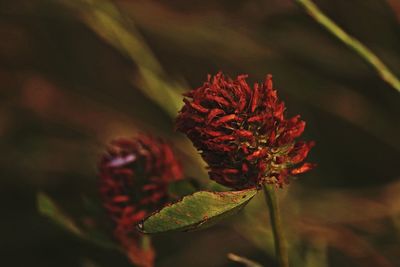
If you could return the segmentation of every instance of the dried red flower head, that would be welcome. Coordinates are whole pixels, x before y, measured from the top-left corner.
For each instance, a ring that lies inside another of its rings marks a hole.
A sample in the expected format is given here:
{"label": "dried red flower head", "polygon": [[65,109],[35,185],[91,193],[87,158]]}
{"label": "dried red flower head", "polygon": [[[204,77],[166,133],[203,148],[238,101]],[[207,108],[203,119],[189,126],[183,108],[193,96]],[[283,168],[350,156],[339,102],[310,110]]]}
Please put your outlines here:
{"label": "dried red flower head", "polygon": [[185,94],[184,105],[179,114],[176,123],[177,129],[186,134],[200,152],[203,158],[208,164],[210,178],[223,185],[237,189],[257,187],[264,183],[273,183],[281,187],[288,182],[288,176],[303,173],[313,168],[313,164],[306,163],[299,167],[294,167],[305,159],[314,142],[294,141],[304,132],[305,124],[298,115],[288,119],[284,116],[285,107],[284,103],[279,101],[276,92],[273,88],[272,76],[268,75],[263,84],[255,84],[251,88],[246,81],[247,75],[240,75],[234,80],[224,77],[222,73],[218,73],[213,77],[209,76],[207,81],[200,87]]}
{"label": "dried red flower head", "polygon": [[100,192],[104,206],[115,225],[115,236],[121,241],[128,235],[137,234],[135,225],[151,213],[161,208],[169,201],[168,188],[169,183],[181,179],[183,174],[181,166],[174,155],[170,146],[161,140],[145,135],[141,135],[134,139],[119,139],[112,142],[107,152],[102,158],[100,164]]}

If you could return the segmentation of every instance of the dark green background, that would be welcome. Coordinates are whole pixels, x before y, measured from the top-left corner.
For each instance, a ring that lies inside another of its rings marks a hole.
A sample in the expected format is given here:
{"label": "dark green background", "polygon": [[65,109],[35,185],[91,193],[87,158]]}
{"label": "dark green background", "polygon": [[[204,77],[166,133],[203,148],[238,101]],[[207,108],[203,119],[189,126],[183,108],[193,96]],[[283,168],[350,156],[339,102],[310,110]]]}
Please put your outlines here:
{"label": "dark green background", "polygon": [[[121,1],[113,1],[125,18],[135,24],[138,36],[142,37],[165,71],[164,81],[185,81],[187,89],[199,86],[209,73],[213,74],[220,70],[232,76],[248,72],[250,82],[261,81],[267,73],[273,73],[275,87],[287,106],[289,115],[301,114],[308,124],[303,138],[317,141],[309,159],[318,164],[318,168],[295,181],[303,190],[296,197],[300,207],[303,200],[318,204],[325,192],[345,192],[346,198],[332,210],[329,205],[320,208],[319,216],[362,239],[369,247],[360,253],[349,253],[348,240],[337,241],[340,245],[327,243],[327,262],[332,266],[400,266],[400,207],[399,173],[400,153],[400,94],[388,85],[356,54],[321,27],[291,0],[160,1]],[[179,147],[184,137],[173,132],[173,120],[164,110],[141,91],[146,89],[131,82],[138,75],[138,63],[101,37],[88,26],[79,14],[79,8],[72,8],[62,1],[14,1],[0,0],[0,180],[0,236],[1,266],[90,266],[88,259],[102,266],[130,266],[124,256],[92,246],[63,231],[49,220],[38,215],[35,200],[37,191],[45,191],[72,215],[81,213],[81,195],[96,196],[96,163],[105,143],[120,135],[134,135],[137,130],[148,131],[169,139]],[[226,259],[226,253],[234,252],[258,261],[266,266],[274,266],[273,259],[231,227],[233,223],[243,223],[239,217],[202,232],[161,235],[154,239],[158,253],[157,266],[237,266]],[[332,19],[374,51],[396,74],[400,76],[400,8],[396,0],[368,0],[334,1],[315,1]],[[347,211],[354,202],[353,197],[361,201],[350,212],[353,216],[361,211],[358,221],[350,223],[334,219],[336,214]],[[199,173],[194,161],[184,160],[187,174],[193,177]],[[385,211],[381,216],[373,216],[376,212],[369,200]],[[302,240],[299,247],[307,251],[310,242]],[[202,173],[198,179],[204,183],[208,180]],[[358,198],[361,191],[364,198]]]}

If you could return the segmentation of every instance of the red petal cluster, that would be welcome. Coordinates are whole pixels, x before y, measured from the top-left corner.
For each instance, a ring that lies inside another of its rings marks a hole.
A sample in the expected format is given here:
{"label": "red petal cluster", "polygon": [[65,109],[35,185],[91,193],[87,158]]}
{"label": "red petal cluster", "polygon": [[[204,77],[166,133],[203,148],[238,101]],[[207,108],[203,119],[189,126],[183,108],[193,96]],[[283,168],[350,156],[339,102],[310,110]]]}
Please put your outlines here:
{"label": "red petal cluster", "polygon": [[146,135],[142,135],[134,139],[119,139],[112,142],[106,154],[103,156],[99,166],[100,172],[100,192],[104,206],[115,225],[115,236],[123,239],[128,234],[134,233],[136,228],[136,224],[151,213],[161,208],[169,201],[168,190],[168,183],[181,179],[183,175],[181,166],[176,159],[170,146],[161,140]]}
{"label": "red petal cluster", "polygon": [[210,178],[223,185],[237,189],[256,187],[264,183],[274,183],[280,186],[288,182],[288,177],[305,172],[313,168],[313,164],[306,163],[299,167],[294,167],[305,159],[314,142],[294,142],[303,133],[306,123],[297,116],[287,119],[284,115],[285,107],[284,103],[279,101],[276,92],[273,88],[272,76],[268,75],[263,84],[255,84],[251,88],[246,81],[247,75],[240,75],[234,80],[224,77],[221,72],[212,77],[209,75],[207,81],[200,87],[185,94],[184,105],[179,114],[176,123],[177,129],[186,134],[200,152],[203,158],[208,164]]}

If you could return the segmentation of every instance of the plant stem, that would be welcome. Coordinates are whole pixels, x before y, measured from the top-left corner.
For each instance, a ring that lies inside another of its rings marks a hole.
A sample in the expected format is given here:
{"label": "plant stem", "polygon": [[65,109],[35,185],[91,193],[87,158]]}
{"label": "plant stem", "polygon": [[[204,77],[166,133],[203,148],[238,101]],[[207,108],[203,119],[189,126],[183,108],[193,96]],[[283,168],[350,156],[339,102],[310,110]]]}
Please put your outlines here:
{"label": "plant stem", "polygon": [[265,198],[269,209],[269,213],[270,217],[274,240],[275,250],[276,256],[280,267],[289,267],[288,255],[288,251],[286,241],[284,237],[284,234],[281,221],[279,208],[277,199],[275,193],[275,188],[270,185],[265,185],[263,186]]}
{"label": "plant stem", "polygon": [[359,41],[353,37],[348,34],[342,29],[333,21],[328,17],[310,0],[296,0],[309,14],[312,17],[320,24],[340,40],[356,52],[368,63],[377,71],[381,78],[385,81],[395,89],[400,92],[400,81],[384,63],[368,48]]}

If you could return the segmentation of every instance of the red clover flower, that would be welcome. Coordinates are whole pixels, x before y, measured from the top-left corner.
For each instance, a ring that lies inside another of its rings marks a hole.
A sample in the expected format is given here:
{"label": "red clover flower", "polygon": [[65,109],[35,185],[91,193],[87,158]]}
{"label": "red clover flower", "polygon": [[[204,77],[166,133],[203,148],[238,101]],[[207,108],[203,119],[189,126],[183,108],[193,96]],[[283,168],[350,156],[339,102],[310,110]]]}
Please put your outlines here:
{"label": "red clover flower", "polygon": [[181,166],[174,155],[170,146],[161,140],[145,135],[141,135],[133,139],[118,139],[113,141],[108,149],[107,153],[102,157],[99,168],[100,170],[100,182],[99,189],[103,204],[109,216],[112,220],[114,224],[114,234],[117,240],[127,249],[138,249],[131,243],[139,234],[136,229],[136,225],[147,216],[153,212],[161,208],[171,200],[168,194],[168,186],[171,182],[182,179],[183,175]]}
{"label": "red clover flower", "polygon": [[285,107],[284,103],[278,100],[277,93],[273,88],[272,76],[268,75],[263,85],[257,83],[251,88],[246,81],[247,75],[240,75],[234,80],[224,77],[223,73],[218,73],[214,77],[208,76],[208,80],[200,87],[185,94],[184,105],[179,114],[176,123],[176,129],[187,135],[208,165],[210,178],[221,184],[232,188],[239,189],[258,187],[265,183],[275,184],[280,187],[289,182],[288,177],[303,173],[313,168],[313,164],[305,163],[299,167],[295,167],[305,159],[314,142],[294,141],[304,132],[305,124],[298,115],[288,119],[284,115]]}

